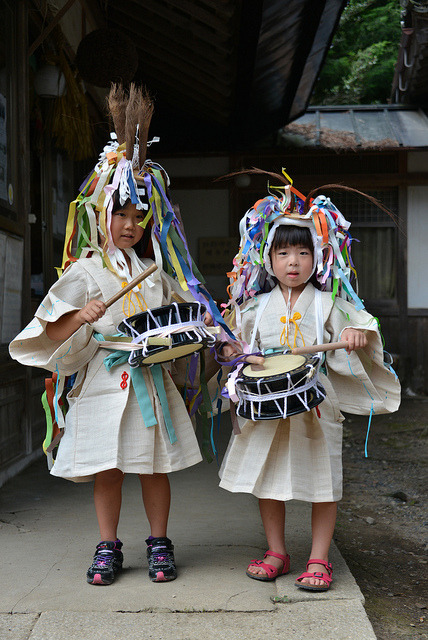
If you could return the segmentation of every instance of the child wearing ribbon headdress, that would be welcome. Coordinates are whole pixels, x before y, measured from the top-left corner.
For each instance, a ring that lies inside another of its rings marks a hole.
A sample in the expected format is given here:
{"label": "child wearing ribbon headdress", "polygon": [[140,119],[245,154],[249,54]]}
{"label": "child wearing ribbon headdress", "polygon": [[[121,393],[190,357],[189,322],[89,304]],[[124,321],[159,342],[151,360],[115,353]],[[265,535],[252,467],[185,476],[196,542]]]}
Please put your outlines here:
{"label": "child wearing ribbon headdress", "polygon": [[[113,87],[108,99],[116,131],[70,209],[67,227],[62,274],[39,306],[32,321],[10,344],[10,355],[23,364],[53,371],[58,383],[52,389],[54,417],[60,430],[44,444],[49,455],[62,434],[51,474],[77,482],[94,481],[94,498],[101,538],[86,580],[92,584],[110,584],[123,564],[122,543],[117,536],[124,473],[137,473],[141,482],[143,500],[150,527],[150,535],[146,541],[151,581],[169,581],[176,577],[173,546],[166,534],[171,494],[167,473],[197,464],[201,457],[193,426],[184,402],[171,377],[168,364],[131,368],[128,362],[129,352],[122,350],[116,329],[123,318],[144,310],[170,304],[176,292],[184,300],[214,304],[200,282],[198,273],[189,255],[184,234],[168,197],[168,177],[163,168],[146,158],[147,136],[153,108],[150,98],[132,85],[128,96],[121,87]],[[106,310],[105,302],[155,262],[158,270]],[[66,399],[68,409],[64,419],[64,379],[68,385]]]}
{"label": "child wearing ribbon headdress", "polygon": [[[347,348],[328,351],[317,374],[324,398],[305,407],[301,412],[272,419],[257,419],[257,402],[251,419],[239,415],[220,472],[220,486],[228,491],[251,493],[257,497],[268,544],[264,559],[251,561],[246,575],[257,580],[269,581],[290,571],[290,560],[285,541],[285,502],[294,499],[312,502],[312,545],[306,569],[296,580],[296,587],[314,591],[326,591],[330,587],[333,569],[328,557],[336,520],[337,502],[342,496],[342,411],[359,414],[385,413],[397,410],[400,400],[400,385],[394,372],[384,364],[384,351],[376,319],[367,313],[353,286],[354,268],[351,261],[349,223],[328,198],[315,194],[322,188],[315,190],[306,198],[280,176],[269,173],[282,181],[283,187],[270,187],[270,194],[254,204],[240,223],[241,243],[230,277],[229,317],[241,345],[224,345],[222,355],[228,357],[243,353],[280,354],[298,347],[341,341],[347,342]],[[238,375],[232,371],[226,386],[231,400],[236,400],[234,382]]]}

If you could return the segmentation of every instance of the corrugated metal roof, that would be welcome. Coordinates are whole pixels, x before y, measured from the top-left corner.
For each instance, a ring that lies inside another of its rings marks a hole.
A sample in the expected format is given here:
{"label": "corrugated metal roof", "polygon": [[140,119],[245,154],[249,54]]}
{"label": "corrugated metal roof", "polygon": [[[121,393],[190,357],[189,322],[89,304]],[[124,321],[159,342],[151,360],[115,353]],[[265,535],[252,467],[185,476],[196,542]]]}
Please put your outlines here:
{"label": "corrugated metal roof", "polygon": [[131,37],[137,49],[140,63],[134,81],[145,84],[155,96],[155,113],[152,128],[171,149],[212,150],[254,145],[265,135],[271,134],[305,110],[346,0],[250,0],[134,0],[85,0],[98,8],[98,15],[104,16],[105,26],[118,30]]}
{"label": "corrugated metal roof", "polygon": [[422,109],[401,107],[394,105],[368,106],[310,107],[304,115],[282,129],[279,141],[280,146],[316,147],[338,149],[369,149],[412,148],[428,147],[428,117]]}

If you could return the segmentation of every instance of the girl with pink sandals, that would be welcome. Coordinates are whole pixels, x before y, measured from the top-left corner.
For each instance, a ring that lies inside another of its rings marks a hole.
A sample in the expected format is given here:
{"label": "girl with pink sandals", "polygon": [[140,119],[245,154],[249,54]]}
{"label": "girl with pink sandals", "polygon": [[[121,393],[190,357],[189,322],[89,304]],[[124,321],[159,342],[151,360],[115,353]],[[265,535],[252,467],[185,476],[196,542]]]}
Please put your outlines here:
{"label": "girl with pink sandals", "polygon": [[[351,237],[348,230],[350,225],[327,197],[314,195],[321,189],[314,190],[305,198],[281,176],[270,173],[284,184],[255,204],[240,222],[241,242],[230,278],[230,300],[225,314],[239,341],[239,345],[230,343],[223,347],[222,356],[231,359],[241,353],[262,355],[265,374],[254,367],[238,365],[229,375],[226,386],[230,399],[237,404],[235,417],[231,403],[234,431],[220,470],[220,486],[228,491],[251,493],[257,497],[268,546],[263,560],[251,560],[246,573],[252,580],[271,581],[290,572],[290,561],[285,542],[285,502],[294,499],[312,502],[312,547],[305,571],[294,581],[298,588],[323,592],[330,588],[333,569],[328,557],[336,520],[337,502],[342,497],[342,466],[341,459],[343,411],[359,414],[396,412],[400,402],[400,384],[391,367],[384,364],[384,353],[377,320],[366,312],[351,283],[355,270],[350,258]],[[283,391],[258,382],[257,391],[242,391],[242,380],[252,376],[264,381],[284,378]],[[286,355],[297,359],[292,367],[279,359],[299,346],[302,353],[315,352],[315,360],[303,355]],[[344,342],[341,349],[331,350],[331,343]],[[279,361],[284,369],[274,371],[271,365]],[[307,373],[293,378],[293,368]]]}

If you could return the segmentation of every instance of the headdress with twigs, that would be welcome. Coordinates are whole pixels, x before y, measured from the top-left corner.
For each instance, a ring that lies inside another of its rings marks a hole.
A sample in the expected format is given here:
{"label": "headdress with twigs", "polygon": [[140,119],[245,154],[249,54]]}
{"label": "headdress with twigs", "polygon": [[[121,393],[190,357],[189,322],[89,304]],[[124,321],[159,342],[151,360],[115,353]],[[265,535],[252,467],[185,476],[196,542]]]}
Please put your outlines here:
{"label": "headdress with twigs", "polygon": [[357,275],[351,256],[351,246],[353,239],[349,231],[350,224],[327,196],[315,194],[323,190],[345,190],[364,196],[391,216],[390,212],[373,197],[346,186],[334,184],[324,185],[312,190],[306,197],[296,190],[290,177],[283,170],[283,175],[264,171],[255,169],[236,173],[247,173],[264,174],[281,182],[280,186],[267,185],[269,194],[255,203],[246,213],[240,223],[240,243],[239,250],[233,261],[233,270],[227,274],[230,279],[229,292],[231,306],[242,304],[256,295],[271,290],[275,284],[270,262],[270,250],[276,228],[280,225],[294,225],[308,228],[311,234],[314,248],[314,273],[323,290],[332,292],[333,297],[339,296],[353,302],[357,309],[364,309],[364,304],[358,296]]}
{"label": "headdress with twigs", "polygon": [[150,232],[155,262],[177,280],[184,291],[190,290],[194,298],[208,306],[214,319],[228,330],[190,254],[182,224],[169,199],[169,178],[163,167],[147,158],[147,148],[159,138],[148,141],[149,128],[153,113],[153,102],[146,91],[131,84],[128,92],[120,85],[112,85],[107,102],[115,131],[110,142],[105,146],[92,172],[80,187],[80,193],[70,205],[61,271],[74,261],[97,252],[101,255],[105,267],[131,280],[122,252],[114,246],[110,230],[111,217],[114,201],[118,200],[120,205],[130,202],[146,213],[144,220],[139,224]]}
{"label": "headdress with twigs", "polygon": [[118,272],[120,255],[113,243],[110,227],[113,204],[115,199],[122,205],[129,201],[147,214],[142,223],[143,228],[151,227],[151,236],[156,263],[177,278],[183,290],[201,284],[202,279],[190,256],[181,223],[177,217],[168,196],[169,179],[165,170],[158,164],[147,158],[147,148],[159,138],[148,141],[148,133],[153,111],[153,103],[149,95],[142,89],[131,84],[127,93],[121,85],[113,85],[108,97],[108,109],[114,124],[115,132],[101,154],[92,172],[81,186],[79,196],[70,204],[63,258],[62,269],[76,259],[85,257],[96,251],[102,256],[104,266],[114,272]]}

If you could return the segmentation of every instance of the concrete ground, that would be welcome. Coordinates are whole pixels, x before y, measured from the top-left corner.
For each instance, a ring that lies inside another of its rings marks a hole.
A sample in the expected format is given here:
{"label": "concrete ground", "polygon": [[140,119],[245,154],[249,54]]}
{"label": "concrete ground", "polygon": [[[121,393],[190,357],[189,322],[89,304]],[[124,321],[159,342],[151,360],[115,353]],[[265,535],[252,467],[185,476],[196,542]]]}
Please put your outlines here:
{"label": "concrete ground", "polygon": [[291,574],[266,583],[249,579],[244,573],[249,560],[262,557],[266,547],[256,499],[250,495],[228,493],[218,487],[218,465],[204,463],[171,475],[172,501],[169,535],[175,543],[178,579],[169,583],[153,583],[148,579],[144,540],[149,532],[141,500],[138,478],[126,476],[119,536],[124,544],[124,569],[113,585],[104,587],[87,585],[85,575],[98,540],[98,530],[92,502],[92,484],[72,484],[49,475],[43,459],[0,488],[1,570],[0,611],[0,640],[129,640],[149,638],[153,640],[235,640],[271,638],[277,640],[372,640],[376,638],[363,606],[363,596],[337,548],[333,544],[330,558],[334,566],[334,584],[328,593],[315,593],[299,590],[294,585],[295,578],[304,570],[310,548],[310,505],[291,502],[287,513],[287,540],[291,561]]}

